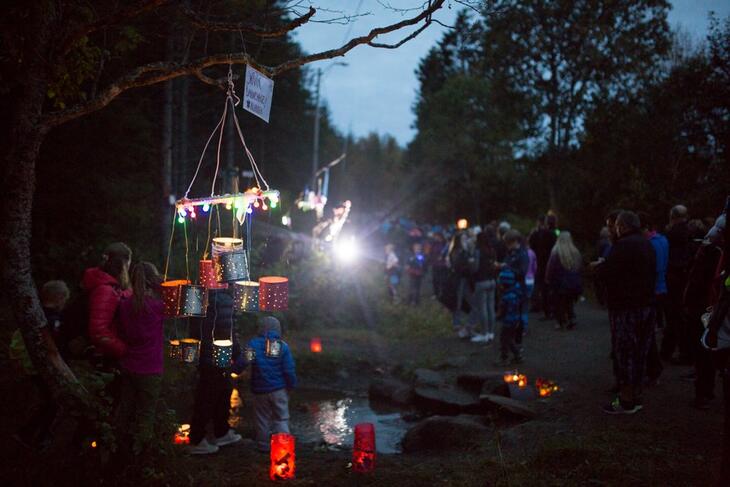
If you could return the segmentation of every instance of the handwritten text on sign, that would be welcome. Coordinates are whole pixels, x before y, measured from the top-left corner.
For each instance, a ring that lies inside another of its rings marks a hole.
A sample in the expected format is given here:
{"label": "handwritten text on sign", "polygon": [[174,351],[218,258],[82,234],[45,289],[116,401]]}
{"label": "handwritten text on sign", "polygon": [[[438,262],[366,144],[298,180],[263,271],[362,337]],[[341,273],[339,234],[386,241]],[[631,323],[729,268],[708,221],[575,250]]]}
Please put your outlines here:
{"label": "handwritten text on sign", "polygon": [[246,69],[246,75],[243,107],[248,111],[259,117],[268,123],[269,119],[273,93],[274,82],[264,75],[247,64]]}

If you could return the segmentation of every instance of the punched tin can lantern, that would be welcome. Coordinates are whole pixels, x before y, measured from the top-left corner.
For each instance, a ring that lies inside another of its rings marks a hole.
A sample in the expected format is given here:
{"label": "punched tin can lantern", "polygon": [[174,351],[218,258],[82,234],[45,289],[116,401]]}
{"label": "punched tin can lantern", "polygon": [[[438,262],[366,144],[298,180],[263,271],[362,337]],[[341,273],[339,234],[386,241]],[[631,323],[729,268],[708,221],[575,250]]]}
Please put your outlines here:
{"label": "punched tin can lantern", "polygon": [[215,271],[217,282],[225,283],[244,280],[248,277],[248,263],[245,251],[241,250],[236,252],[224,253],[215,258]]}
{"label": "punched tin can lantern", "polygon": [[161,295],[164,307],[164,315],[167,317],[174,317],[179,316],[180,286],[191,284],[189,280],[169,280],[161,283]]}
{"label": "punched tin can lantern", "polygon": [[219,368],[227,368],[231,366],[232,358],[232,352],[233,342],[227,339],[225,340],[217,340],[213,341],[213,349],[212,354],[215,365]]}
{"label": "punched tin can lantern", "polygon": [[270,443],[270,479],[275,481],[291,479],[295,478],[295,437],[287,433],[276,433],[271,436]]}
{"label": "punched tin can lantern", "polygon": [[223,237],[217,237],[212,239],[212,253],[213,259],[224,253],[233,252],[243,250],[243,240],[239,238]]}
{"label": "punched tin can lantern", "polygon": [[259,310],[259,290],[260,286],[258,282],[252,281],[237,281],[234,285],[234,304],[236,309],[242,311],[254,312]]}
{"label": "punched tin can lantern", "polygon": [[355,472],[365,473],[373,471],[375,467],[376,455],[375,426],[371,423],[360,423],[355,426],[354,432],[355,436],[354,440],[352,464]]}
{"label": "punched tin can lantern", "polygon": [[182,353],[180,341],[181,340],[173,339],[169,341],[168,356],[172,359],[180,360],[182,356]]}
{"label": "punched tin can lantern", "polygon": [[216,277],[215,268],[213,260],[204,259],[199,261],[199,284],[209,289],[219,289],[226,288],[227,284],[218,282]]}
{"label": "punched tin can lantern", "polygon": [[200,341],[196,339],[190,338],[180,339],[181,351],[181,359],[183,363],[193,363],[197,362],[199,351],[200,345]]}
{"label": "punched tin can lantern", "polygon": [[187,284],[180,287],[179,316],[184,317],[205,317],[208,304],[208,295],[207,290],[204,286]]}
{"label": "punched tin can lantern", "polygon": [[260,289],[259,287],[259,309],[262,311],[284,311],[288,309],[288,281],[287,277],[271,276],[259,278]]}

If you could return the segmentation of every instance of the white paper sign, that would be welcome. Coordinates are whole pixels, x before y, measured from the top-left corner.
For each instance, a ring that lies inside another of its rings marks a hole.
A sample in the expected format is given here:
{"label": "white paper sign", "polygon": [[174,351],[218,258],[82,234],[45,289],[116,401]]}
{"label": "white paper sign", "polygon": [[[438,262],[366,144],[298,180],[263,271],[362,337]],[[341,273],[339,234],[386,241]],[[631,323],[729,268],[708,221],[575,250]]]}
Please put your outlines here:
{"label": "white paper sign", "polygon": [[254,114],[268,123],[269,119],[273,94],[274,82],[270,79],[247,64],[246,69],[246,75],[243,105],[244,109]]}

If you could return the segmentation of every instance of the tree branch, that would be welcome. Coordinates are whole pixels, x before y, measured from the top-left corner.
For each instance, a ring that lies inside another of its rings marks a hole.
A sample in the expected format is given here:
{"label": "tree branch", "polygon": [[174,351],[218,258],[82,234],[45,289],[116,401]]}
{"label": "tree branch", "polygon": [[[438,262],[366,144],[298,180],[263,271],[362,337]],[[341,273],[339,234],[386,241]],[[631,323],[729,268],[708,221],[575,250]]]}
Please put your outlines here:
{"label": "tree branch", "polygon": [[240,32],[253,35],[264,38],[273,38],[285,36],[285,35],[308,22],[314,15],[316,11],[312,6],[307,13],[276,29],[269,30],[248,22],[238,22],[208,21],[198,13],[188,8],[183,8],[182,11],[192,25],[200,29],[217,32]]}
{"label": "tree branch", "polygon": [[[416,16],[387,26],[372,29],[367,35],[354,38],[340,47],[290,60],[273,67],[268,67],[260,64],[247,53],[237,53],[212,55],[188,62],[177,62],[171,61],[150,63],[137,67],[108,85],[96,97],[67,109],[42,115],[41,124],[47,128],[51,128],[103,108],[123,92],[133,88],[148,86],[185,75],[194,75],[204,82],[216,86],[222,86],[217,80],[204,75],[203,70],[216,65],[239,64],[248,64],[272,78],[277,75],[316,61],[342,56],[359,45],[370,44],[377,37],[418,23],[425,20],[435,11],[442,7],[446,0],[435,0],[429,7]],[[403,40],[398,45],[416,36],[430,24],[426,24]]]}
{"label": "tree branch", "polygon": [[430,25],[430,21],[426,21],[423,26],[418,29],[408,36],[404,38],[396,44],[385,44],[381,43],[369,42],[368,46],[376,48],[395,49],[399,47],[410,40],[414,38],[418,35]]}
{"label": "tree branch", "polygon": [[138,16],[148,11],[159,7],[170,1],[168,0],[144,0],[138,2],[131,6],[114,12],[91,23],[85,24],[79,29],[71,33],[63,42],[63,47],[61,52],[65,53],[69,51],[78,40],[94,32],[110,26],[116,25],[124,21]]}

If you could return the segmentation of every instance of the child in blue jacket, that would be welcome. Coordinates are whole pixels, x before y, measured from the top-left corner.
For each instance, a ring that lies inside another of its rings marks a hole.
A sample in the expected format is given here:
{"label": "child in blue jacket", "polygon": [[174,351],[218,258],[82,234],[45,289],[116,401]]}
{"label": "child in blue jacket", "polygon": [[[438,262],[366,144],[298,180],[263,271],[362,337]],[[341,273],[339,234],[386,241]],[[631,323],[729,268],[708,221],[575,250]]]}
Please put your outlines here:
{"label": "child in blue jacket", "polygon": [[500,350],[501,358],[497,365],[504,366],[509,364],[509,351],[513,356],[512,363],[517,364],[522,362],[520,348],[516,342],[516,335],[520,330],[522,315],[522,307],[525,294],[520,283],[511,267],[503,267],[497,279],[501,294],[500,302],[502,321],[502,326],[500,336]]}
{"label": "child in blue jacket", "polygon": [[245,358],[243,368],[247,365],[251,364],[251,389],[253,396],[257,449],[261,451],[270,451],[270,434],[280,432],[289,433],[288,391],[294,388],[297,382],[294,361],[288,344],[281,339],[281,325],[275,317],[267,316],[259,320],[259,335],[249,341],[244,353]]}

